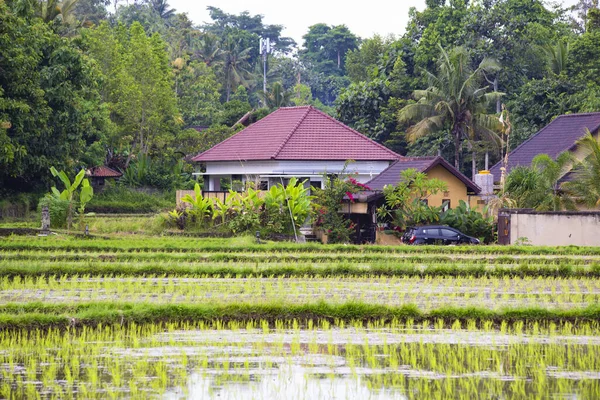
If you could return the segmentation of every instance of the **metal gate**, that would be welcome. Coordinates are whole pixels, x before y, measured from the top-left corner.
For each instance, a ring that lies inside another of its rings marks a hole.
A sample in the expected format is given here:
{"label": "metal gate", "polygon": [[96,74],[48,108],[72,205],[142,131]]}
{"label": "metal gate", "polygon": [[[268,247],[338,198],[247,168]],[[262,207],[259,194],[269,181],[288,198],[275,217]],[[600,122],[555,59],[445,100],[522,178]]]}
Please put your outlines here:
{"label": "metal gate", "polygon": [[511,216],[510,212],[504,210],[500,210],[498,214],[498,243],[504,245],[510,245],[510,234]]}

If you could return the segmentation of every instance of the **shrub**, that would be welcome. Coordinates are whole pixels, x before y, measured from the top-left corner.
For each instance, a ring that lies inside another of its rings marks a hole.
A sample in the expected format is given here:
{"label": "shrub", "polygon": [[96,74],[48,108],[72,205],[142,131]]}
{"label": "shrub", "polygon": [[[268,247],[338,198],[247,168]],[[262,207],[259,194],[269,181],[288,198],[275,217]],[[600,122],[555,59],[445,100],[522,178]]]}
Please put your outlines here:
{"label": "shrub", "polygon": [[46,194],[40,201],[38,205],[38,213],[41,214],[41,210],[44,206],[48,206],[50,217],[50,226],[53,228],[63,228],[67,226],[67,222],[69,209],[69,200],[65,200],[51,194]]}
{"label": "shrub", "polygon": [[442,214],[440,220],[441,223],[454,228],[468,235],[482,239],[486,243],[491,243],[494,239],[494,224],[492,216],[485,216],[484,214],[487,214],[487,206],[482,213],[472,209],[464,201],[460,200],[458,207],[449,210]]}
{"label": "shrub", "polygon": [[323,230],[328,236],[328,243],[348,243],[354,230],[353,224],[341,211],[345,198],[351,202],[354,200],[353,195],[363,190],[370,189],[353,178],[344,176],[346,167],[344,169],[340,175],[332,178],[325,176],[325,187],[322,189],[316,189],[315,200],[316,206],[314,210],[315,225]]}
{"label": "shrub", "polygon": [[429,179],[426,174],[413,169],[407,169],[401,173],[401,180],[396,186],[388,185],[384,188],[385,204],[377,210],[378,216],[381,220],[390,219],[393,225],[402,230],[409,226],[423,224],[435,223],[439,220],[440,207],[429,206],[425,201],[428,197],[446,189],[446,183],[436,178]]}

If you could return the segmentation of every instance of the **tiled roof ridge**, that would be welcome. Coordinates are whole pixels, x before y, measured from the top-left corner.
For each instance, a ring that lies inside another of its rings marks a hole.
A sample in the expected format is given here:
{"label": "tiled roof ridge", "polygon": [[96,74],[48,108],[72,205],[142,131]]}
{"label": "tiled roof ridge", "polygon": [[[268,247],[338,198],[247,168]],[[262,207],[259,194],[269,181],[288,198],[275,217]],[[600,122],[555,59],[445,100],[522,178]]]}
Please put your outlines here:
{"label": "tiled roof ridge", "polygon": [[[546,129],[550,127],[553,122],[559,119],[569,117],[578,117],[585,116],[600,115],[600,112],[591,112],[587,113],[583,113],[563,114],[559,115],[542,128],[536,133],[524,141],[513,150],[509,152],[509,165],[510,163],[510,156],[516,152],[522,147],[546,130]],[[490,171],[498,166],[502,164],[503,160],[500,160],[490,168]],[[594,129],[589,131],[591,132],[594,131],[600,127],[600,124]],[[575,146],[569,146],[565,151],[573,148]]]}
{"label": "tiled roof ridge", "polygon": [[564,117],[574,117],[587,116],[600,115],[600,111],[598,112],[594,112],[578,113],[562,114],[556,117],[555,119],[561,118]]}
{"label": "tiled roof ridge", "polygon": [[346,125],[327,114],[311,106],[310,106],[312,110],[316,111],[335,123],[345,128],[363,140],[368,142],[377,146],[383,150],[396,156],[395,160],[396,159],[405,159],[402,155],[396,153],[390,149],[377,142],[363,134]]}
{"label": "tiled roof ridge", "polygon": [[[288,134],[284,140],[278,147],[274,154],[270,157],[275,160],[278,155],[283,149],[289,140],[296,131],[313,108],[312,106],[308,106],[307,108],[306,106],[306,111]],[[303,107],[288,107],[291,108],[305,108]]]}
{"label": "tiled roof ridge", "polygon": [[[367,185],[371,182],[375,181],[378,177],[382,176],[398,164],[406,162],[423,161],[428,161],[430,162],[417,169],[420,172],[425,173],[437,165],[441,165],[445,168],[468,187],[472,188],[477,193],[481,192],[481,188],[469,178],[463,174],[451,164],[441,156],[428,156],[426,157],[414,157],[399,159],[392,163],[385,169],[379,173],[376,177],[369,181]],[[381,191],[381,189],[375,189],[372,191]]]}
{"label": "tiled roof ridge", "polygon": [[[235,137],[239,135],[252,126],[251,124],[243,129],[227,138],[209,149],[203,152],[198,154],[192,158],[192,161],[196,161],[196,158],[198,158],[203,155],[213,151],[215,149],[222,146],[223,145],[227,142],[231,140]],[[275,112],[273,112],[264,117],[262,120],[265,120],[275,114]]]}

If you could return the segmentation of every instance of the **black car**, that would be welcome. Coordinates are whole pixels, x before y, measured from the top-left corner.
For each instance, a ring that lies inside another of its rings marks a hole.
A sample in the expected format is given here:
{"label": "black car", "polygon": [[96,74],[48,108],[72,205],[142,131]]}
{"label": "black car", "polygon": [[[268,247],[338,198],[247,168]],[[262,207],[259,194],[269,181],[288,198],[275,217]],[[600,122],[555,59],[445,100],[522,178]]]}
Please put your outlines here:
{"label": "black car", "polygon": [[468,236],[453,228],[446,226],[431,226],[409,227],[402,237],[402,241],[407,244],[417,245],[422,244],[437,244],[441,245],[462,244],[479,244],[481,240]]}

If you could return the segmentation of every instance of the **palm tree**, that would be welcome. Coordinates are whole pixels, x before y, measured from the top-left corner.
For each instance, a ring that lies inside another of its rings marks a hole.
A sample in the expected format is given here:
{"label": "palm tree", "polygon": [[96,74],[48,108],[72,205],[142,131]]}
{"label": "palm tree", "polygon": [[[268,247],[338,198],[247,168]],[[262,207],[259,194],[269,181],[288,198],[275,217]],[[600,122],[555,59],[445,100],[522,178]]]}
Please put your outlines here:
{"label": "palm tree", "polygon": [[150,5],[159,15],[162,19],[167,19],[174,15],[176,10],[172,8],[171,9],[166,0],[150,0]]}
{"label": "palm tree", "polygon": [[246,86],[248,84],[248,80],[251,74],[250,69],[250,65],[248,61],[250,54],[251,48],[241,49],[240,42],[229,36],[226,39],[220,52],[220,60],[216,63],[222,66],[224,76],[226,92],[226,101],[229,101],[231,93],[232,87],[236,87],[240,85]]}
{"label": "palm tree", "polygon": [[39,17],[47,23],[54,21],[59,15],[63,25],[69,25],[76,21],[73,14],[76,6],[79,0],[66,0],[62,1],[54,0],[48,0],[46,1],[41,1],[37,3],[37,8],[36,12]]}
{"label": "palm tree", "polygon": [[265,106],[271,109],[275,109],[288,106],[290,102],[292,93],[284,89],[283,85],[279,82],[275,82],[272,86],[270,92],[259,92],[258,94],[261,98],[265,104]]}
{"label": "palm tree", "polygon": [[550,45],[543,47],[543,49],[547,57],[548,69],[556,75],[560,75],[561,73],[566,71],[570,47],[568,43],[559,42],[554,46],[550,46]]}
{"label": "palm tree", "polygon": [[501,124],[495,116],[486,113],[489,104],[496,101],[503,94],[498,92],[486,93],[487,87],[479,87],[484,72],[491,72],[499,70],[498,62],[488,58],[484,59],[474,71],[470,68],[470,58],[466,49],[462,47],[454,48],[449,54],[440,46],[441,55],[438,65],[438,75],[425,71],[429,86],[426,90],[416,90],[413,94],[418,103],[408,105],[399,111],[398,118],[400,123],[414,123],[406,132],[408,141],[413,142],[422,137],[444,129],[449,129],[453,138],[455,149],[455,157],[454,164],[456,168],[460,168],[462,143],[466,140],[470,142],[484,138],[499,144],[500,140],[496,132],[501,131]]}
{"label": "palm tree", "polygon": [[204,33],[198,38],[194,39],[192,43],[192,47],[193,57],[198,59],[205,63],[206,65],[210,66],[216,61],[217,61],[221,53],[221,50],[218,36],[211,33]]}
{"label": "palm tree", "polygon": [[557,211],[565,209],[574,209],[574,203],[569,193],[561,188],[560,180],[572,166],[573,160],[572,154],[568,152],[563,152],[554,160],[549,156],[545,154],[540,154],[534,157],[531,167],[520,166],[512,170],[506,179],[505,192],[509,198],[513,200],[518,208],[533,208],[539,211]]}
{"label": "palm tree", "polygon": [[594,138],[588,130],[585,136],[576,143],[581,147],[587,155],[581,162],[574,167],[573,172],[574,179],[570,182],[565,183],[565,189],[571,191],[577,199],[583,202],[587,207],[596,208],[600,207],[600,138]]}

